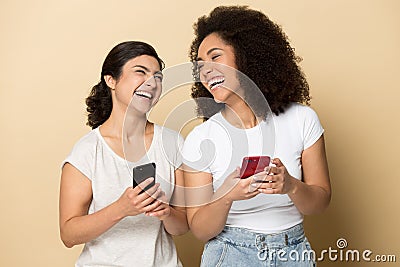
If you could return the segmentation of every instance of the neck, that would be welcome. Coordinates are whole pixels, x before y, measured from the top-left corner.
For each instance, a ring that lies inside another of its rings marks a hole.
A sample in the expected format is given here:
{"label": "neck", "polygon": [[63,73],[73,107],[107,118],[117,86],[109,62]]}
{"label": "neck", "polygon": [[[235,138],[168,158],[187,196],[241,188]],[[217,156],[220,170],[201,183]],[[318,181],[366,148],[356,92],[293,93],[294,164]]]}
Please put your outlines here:
{"label": "neck", "polygon": [[238,128],[242,128],[247,129],[255,127],[261,121],[260,118],[256,117],[251,108],[243,101],[239,101],[231,105],[225,105],[225,107],[223,111],[222,110],[222,114],[227,121],[234,126]]}
{"label": "neck", "polygon": [[147,119],[146,114],[129,114],[129,112],[128,112],[125,118],[123,126],[123,137],[127,139],[128,140],[132,138],[141,137],[145,135],[147,129],[150,124]]}
{"label": "neck", "polygon": [[132,112],[126,112],[126,110],[120,110],[113,108],[109,118],[103,123],[102,127],[102,131],[107,133],[107,135],[115,138],[122,139],[122,138],[126,139],[130,139],[130,137],[135,137],[144,136],[146,127],[148,123],[147,119],[146,114],[140,114]]}

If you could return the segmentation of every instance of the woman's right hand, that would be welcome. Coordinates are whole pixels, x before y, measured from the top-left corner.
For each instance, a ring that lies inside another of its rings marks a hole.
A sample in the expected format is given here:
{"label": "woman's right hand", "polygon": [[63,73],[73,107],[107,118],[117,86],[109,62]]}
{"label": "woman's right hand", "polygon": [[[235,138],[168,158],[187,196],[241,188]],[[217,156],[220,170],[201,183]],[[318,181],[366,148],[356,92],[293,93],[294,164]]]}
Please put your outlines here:
{"label": "woman's right hand", "polygon": [[155,179],[153,178],[148,178],[134,188],[128,187],[125,191],[117,201],[117,203],[124,215],[124,216],[135,216],[139,214],[144,213],[155,209],[163,203],[157,199],[162,193],[159,182],[152,187],[144,192],[141,191]]}
{"label": "woman's right hand", "polygon": [[250,199],[259,194],[258,190],[251,190],[253,181],[253,177],[244,178],[240,178],[240,169],[238,166],[225,180],[220,189],[224,192],[220,192],[231,201],[240,200]]}

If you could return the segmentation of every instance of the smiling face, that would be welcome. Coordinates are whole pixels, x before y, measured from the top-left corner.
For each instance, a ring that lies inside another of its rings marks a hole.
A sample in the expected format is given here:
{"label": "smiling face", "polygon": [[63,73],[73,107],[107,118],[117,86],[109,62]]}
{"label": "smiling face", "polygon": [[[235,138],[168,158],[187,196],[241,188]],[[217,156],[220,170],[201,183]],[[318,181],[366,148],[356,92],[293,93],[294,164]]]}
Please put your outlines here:
{"label": "smiling face", "polygon": [[226,44],[222,38],[216,33],[212,33],[205,38],[200,45],[198,51],[198,67],[201,81],[205,88],[207,88],[213,96],[215,101],[225,103],[229,105],[232,100],[237,99],[237,94],[240,94],[240,86],[237,76],[238,72],[235,60],[234,48],[230,45]]}
{"label": "smiling face", "polygon": [[113,108],[120,108],[125,111],[128,106],[133,109],[143,114],[148,112],[157,102],[161,94],[163,76],[160,70],[160,66],[158,62],[154,57],[146,55],[142,55],[129,60],[123,67],[121,77],[117,80],[108,75],[105,78],[107,84],[112,90]]}

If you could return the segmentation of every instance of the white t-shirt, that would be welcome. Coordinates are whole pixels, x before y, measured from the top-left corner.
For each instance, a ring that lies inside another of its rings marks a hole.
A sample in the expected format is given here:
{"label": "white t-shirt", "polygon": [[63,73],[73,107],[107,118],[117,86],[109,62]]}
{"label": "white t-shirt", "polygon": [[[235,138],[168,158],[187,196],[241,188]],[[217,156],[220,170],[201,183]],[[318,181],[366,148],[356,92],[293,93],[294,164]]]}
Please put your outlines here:
{"label": "white t-shirt", "polygon": [[[324,131],[315,112],[310,107],[292,103],[280,116],[273,115],[250,129],[240,129],[233,126],[219,112],[202,124],[194,128],[186,138],[182,154],[184,163],[194,169],[212,174],[214,191],[222,184],[224,180],[236,167],[240,167],[243,157],[266,155],[272,158],[279,158],[288,170],[289,174],[298,179],[302,179],[301,155],[303,151],[312,145],[320,138]],[[265,233],[276,233],[287,229],[303,221],[303,217],[286,193],[272,195],[260,194],[249,200],[234,201],[228,215],[226,225],[245,228],[253,231]]]}
{"label": "white t-shirt", "polygon": [[[63,164],[70,163],[87,177],[91,181],[93,194],[93,198],[89,208],[89,215],[109,205],[118,199],[127,188],[133,186],[132,167],[150,162],[156,162],[156,182],[159,182],[162,189],[170,199],[173,191],[175,181],[174,170],[181,165],[180,149],[183,144],[183,138],[176,132],[158,125],[154,125],[154,136],[147,154],[137,162],[128,162],[119,156],[109,147],[100,133],[99,128],[94,129],[78,141]],[[75,266],[174,266],[182,266],[178,258],[172,237],[166,232],[160,219],[139,214],[139,215],[126,217],[97,238],[85,244],[84,248]]]}

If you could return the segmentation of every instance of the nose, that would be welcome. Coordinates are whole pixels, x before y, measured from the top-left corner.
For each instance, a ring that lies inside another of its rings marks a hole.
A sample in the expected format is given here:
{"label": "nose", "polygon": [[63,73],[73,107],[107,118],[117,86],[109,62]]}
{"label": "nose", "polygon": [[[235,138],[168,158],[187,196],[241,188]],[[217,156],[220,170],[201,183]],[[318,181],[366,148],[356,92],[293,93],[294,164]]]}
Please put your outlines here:
{"label": "nose", "polygon": [[148,87],[152,88],[156,88],[157,84],[154,76],[150,76],[145,82],[145,86]]}
{"label": "nose", "polygon": [[207,79],[207,76],[211,74],[209,73],[212,73],[214,69],[212,62],[203,61],[201,64],[201,68],[199,70],[199,77],[202,81]]}
{"label": "nose", "polygon": [[202,69],[202,73],[204,74],[208,74],[212,72],[213,71],[213,67],[212,62],[204,61],[204,64]]}

